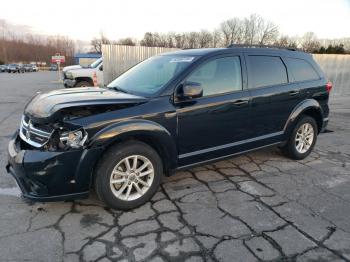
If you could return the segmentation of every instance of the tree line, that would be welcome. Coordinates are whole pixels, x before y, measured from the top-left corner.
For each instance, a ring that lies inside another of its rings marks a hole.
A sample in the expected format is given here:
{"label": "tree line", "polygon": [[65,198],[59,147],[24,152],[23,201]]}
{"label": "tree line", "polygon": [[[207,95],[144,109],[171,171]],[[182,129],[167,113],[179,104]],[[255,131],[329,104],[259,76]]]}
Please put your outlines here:
{"label": "tree line", "polygon": [[242,19],[238,18],[234,18],[223,21],[217,28],[212,31],[205,30],[179,33],[175,32],[162,33],[156,32],[146,32],[141,40],[134,39],[130,37],[112,41],[102,34],[91,41],[92,49],[97,52],[101,52],[102,44],[112,44],[129,45],[133,46],[138,45],[152,47],[161,47],[187,49],[190,48],[226,47],[232,44],[255,45],[271,45],[289,48],[298,48],[310,53],[330,53],[343,54],[350,53],[350,38],[336,40],[318,39],[316,35],[312,32],[307,32],[301,37],[292,37],[281,34],[276,24],[256,14],[253,14],[248,17]]}
{"label": "tree line", "polygon": [[66,37],[58,36],[52,36],[43,40],[37,41],[33,39],[0,39],[0,64],[6,63],[17,62],[22,62],[26,63],[35,62],[44,62],[50,64],[51,56],[57,53],[66,56],[66,63],[70,64],[73,62],[73,58],[75,50],[75,42]]}
{"label": "tree line", "polygon": [[[336,40],[324,39],[318,39],[314,33],[308,32],[300,37],[293,37],[281,34],[276,24],[256,14],[253,14],[245,18],[234,18],[226,20],[220,23],[217,28],[211,31],[205,30],[186,32],[169,32],[165,33],[153,32],[146,32],[141,40],[130,37],[114,40],[110,40],[102,32],[99,37],[94,37],[90,42],[91,52],[102,53],[102,44],[109,44],[128,45],[132,46],[139,45],[153,47],[163,47],[185,49],[192,48],[225,47],[232,44],[257,45],[272,45],[290,48],[299,48],[307,52],[315,53],[340,54],[350,54],[350,37]],[[27,26],[12,25],[0,19],[0,63],[22,62],[26,63],[39,61],[50,63],[51,56],[57,53],[66,56],[66,64],[72,64],[74,53],[80,50],[83,44],[82,41],[75,41],[65,36],[44,36],[32,34]]]}
{"label": "tree line", "polygon": [[3,20],[0,19],[0,64],[16,62],[30,63],[31,62],[45,62],[49,64],[51,60],[51,56],[59,53],[66,56],[66,63],[69,64],[73,63],[73,57],[76,50],[76,42],[68,37],[59,35],[55,36],[45,36],[32,34],[29,29],[25,26],[12,25]]}

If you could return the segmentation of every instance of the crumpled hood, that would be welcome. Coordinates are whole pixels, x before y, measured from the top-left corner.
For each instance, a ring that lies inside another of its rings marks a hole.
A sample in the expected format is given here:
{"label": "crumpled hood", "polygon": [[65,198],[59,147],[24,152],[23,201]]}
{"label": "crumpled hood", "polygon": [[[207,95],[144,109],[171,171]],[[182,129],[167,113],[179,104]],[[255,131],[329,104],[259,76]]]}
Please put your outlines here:
{"label": "crumpled hood", "polygon": [[133,95],[119,92],[110,89],[91,87],[85,87],[81,88],[65,89],[60,89],[43,93],[40,93],[31,100],[25,108],[25,114],[35,119],[50,118],[61,110],[71,107],[103,105],[126,104],[132,104],[145,102],[147,99],[143,97]]}

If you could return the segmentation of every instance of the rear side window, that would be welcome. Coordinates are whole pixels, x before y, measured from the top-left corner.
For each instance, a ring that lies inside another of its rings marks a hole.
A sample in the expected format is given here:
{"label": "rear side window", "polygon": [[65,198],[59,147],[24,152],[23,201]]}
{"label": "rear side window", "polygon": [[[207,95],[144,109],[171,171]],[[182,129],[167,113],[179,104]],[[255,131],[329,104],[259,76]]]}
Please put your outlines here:
{"label": "rear side window", "polygon": [[203,89],[203,96],[206,96],[242,90],[242,79],[240,58],[235,56],[236,57],[226,57],[214,59],[210,61],[205,63],[198,68],[188,77],[187,81],[195,82],[200,83]]}
{"label": "rear side window", "polygon": [[288,64],[288,69],[292,74],[294,77],[295,81],[300,81],[315,80],[320,78],[318,74],[312,66],[306,61],[302,59],[286,58],[287,66]]}
{"label": "rear side window", "polygon": [[248,56],[248,60],[250,68],[250,79],[252,88],[256,88],[281,84],[284,84],[288,82],[287,77],[287,73],[286,68],[280,57],[270,56]]}

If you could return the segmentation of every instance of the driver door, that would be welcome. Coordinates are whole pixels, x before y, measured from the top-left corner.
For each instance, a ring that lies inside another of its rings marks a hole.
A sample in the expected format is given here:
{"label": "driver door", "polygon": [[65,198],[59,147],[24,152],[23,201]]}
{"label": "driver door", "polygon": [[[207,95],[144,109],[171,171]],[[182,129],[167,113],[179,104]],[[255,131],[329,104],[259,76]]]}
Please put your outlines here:
{"label": "driver door", "polygon": [[184,82],[192,82],[200,84],[203,89],[203,96],[199,98],[191,99],[176,103],[176,108],[178,120],[178,136],[179,162],[180,166],[184,166],[231,154],[236,152],[242,149],[240,145],[242,141],[250,137],[250,100],[249,91],[245,89],[246,81],[246,73],[243,69],[242,71],[244,60],[240,53],[235,55],[218,56],[205,61],[193,70]]}

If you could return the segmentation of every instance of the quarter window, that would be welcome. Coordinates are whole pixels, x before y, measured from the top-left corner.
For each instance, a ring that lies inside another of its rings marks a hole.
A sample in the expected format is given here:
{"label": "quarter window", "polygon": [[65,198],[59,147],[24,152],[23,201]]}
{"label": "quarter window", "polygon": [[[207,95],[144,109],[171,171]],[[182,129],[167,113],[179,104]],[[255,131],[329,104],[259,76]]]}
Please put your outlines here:
{"label": "quarter window", "polygon": [[242,90],[242,79],[240,57],[225,57],[215,59],[202,65],[193,72],[187,79],[187,81],[194,82],[201,84],[203,91],[203,96],[208,96],[210,95],[223,93]]}
{"label": "quarter window", "polygon": [[294,77],[295,81],[300,81],[315,80],[320,78],[319,76],[313,67],[306,61],[302,59],[286,58],[287,66],[288,64],[288,69],[292,74]]}
{"label": "quarter window", "polygon": [[288,82],[287,77],[287,73],[286,68],[280,57],[266,56],[248,56],[250,68],[250,79],[252,88],[256,88],[281,84],[284,84]]}

